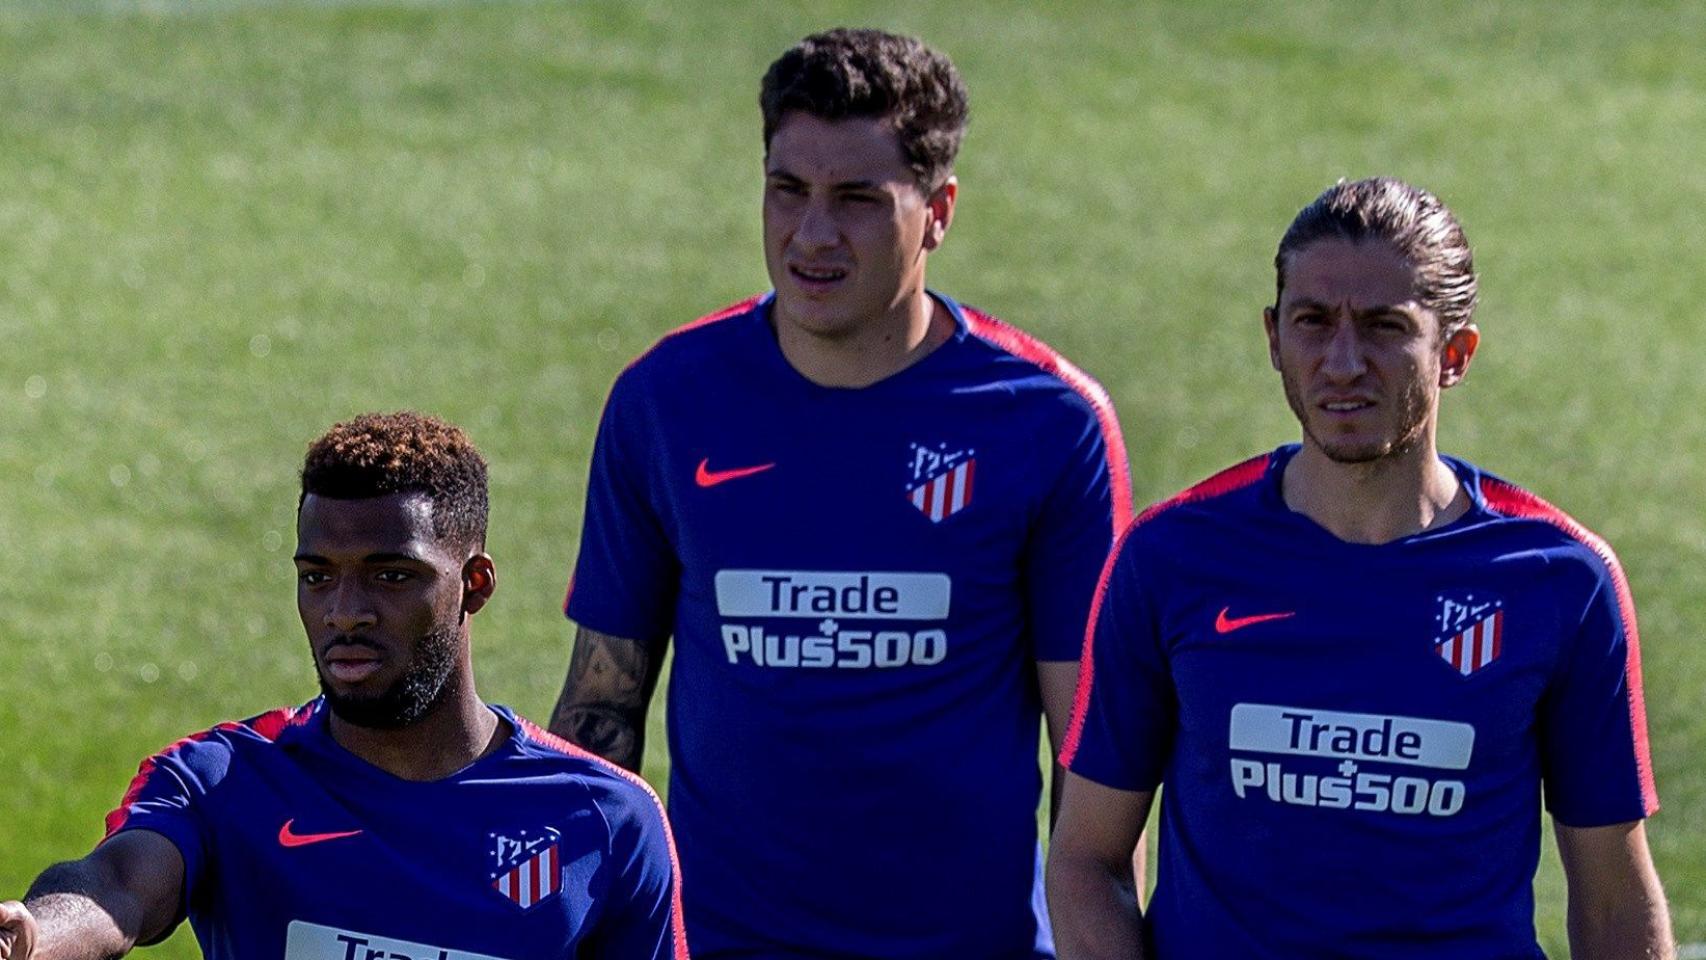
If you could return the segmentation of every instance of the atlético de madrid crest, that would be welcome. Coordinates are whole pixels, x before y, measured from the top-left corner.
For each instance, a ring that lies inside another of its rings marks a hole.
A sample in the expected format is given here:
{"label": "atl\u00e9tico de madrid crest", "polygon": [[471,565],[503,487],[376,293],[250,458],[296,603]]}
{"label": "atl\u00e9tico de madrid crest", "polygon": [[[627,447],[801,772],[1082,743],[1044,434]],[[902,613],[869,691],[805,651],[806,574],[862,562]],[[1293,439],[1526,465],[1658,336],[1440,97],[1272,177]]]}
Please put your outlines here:
{"label": "atl\u00e9tico de madrid crest", "polygon": [[522,909],[527,909],[557,893],[562,887],[562,867],[560,849],[560,831],[550,826],[531,830],[520,830],[512,834],[490,834],[493,857],[491,887]]}
{"label": "atl\u00e9tico de madrid crest", "polygon": [[913,442],[910,446],[910,478],[906,491],[909,502],[936,524],[966,508],[971,503],[976,464],[974,449],[951,450],[943,442],[933,447]]}
{"label": "atl\u00e9tico de madrid crest", "polygon": [[1455,595],[1443,594],[1436,597],[1439,607],[1435,651],[1444,662],[1461,675],[1467,677],[1497,660],[1502,652],[1505,616],[1501,599],[1487,595],[1465,594]]}

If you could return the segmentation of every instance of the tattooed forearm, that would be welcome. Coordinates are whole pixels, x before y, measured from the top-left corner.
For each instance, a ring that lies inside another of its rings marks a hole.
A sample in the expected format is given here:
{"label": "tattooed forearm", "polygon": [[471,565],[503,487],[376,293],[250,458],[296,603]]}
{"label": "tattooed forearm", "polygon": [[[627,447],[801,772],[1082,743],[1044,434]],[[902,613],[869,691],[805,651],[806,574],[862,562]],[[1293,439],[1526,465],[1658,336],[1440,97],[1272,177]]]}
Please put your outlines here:
{"label": "tattooed forearm", "polygon": [[661,668],[661,656],[654,646],[581,628],[577,633],[566,680],[549,725],[551,732],[630,770],[639,770],[643,753],[646,711]]}

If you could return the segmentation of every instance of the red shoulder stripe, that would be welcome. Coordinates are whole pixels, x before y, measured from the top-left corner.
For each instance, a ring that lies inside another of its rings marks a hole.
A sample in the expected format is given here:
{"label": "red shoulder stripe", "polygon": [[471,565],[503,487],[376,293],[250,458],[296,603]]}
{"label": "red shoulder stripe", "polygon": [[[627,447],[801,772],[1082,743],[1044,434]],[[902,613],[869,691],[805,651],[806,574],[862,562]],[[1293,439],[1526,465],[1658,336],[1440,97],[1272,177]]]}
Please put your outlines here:
{"label": "red shoulder stripe", "polygon": [[1113,569],[1125,543],[1133,531],[1162,513],[1175,507],[1224,495],[1249,486],[1259,481],[1269,466],[1271,454],[1264,454],[1222,471],[1166,500],[1152,505],[1140,513],[1116,540],[1100,575],[1085,633],[1072,715],[1059,760],[1063,767],[1069,767],[1079,748],[1089,706],[1094,677],[1094,636]]}
{"label": "red shoulder stripe", "polygon": [[1116,535],[1129,524],[1132,510],[1129,464],[1122,433],[1111,400],[1103,387],[1085,372],[1037,338],[984,312],[961,305],[971,333],[1020,358],[1035,364],[1064,382],[1090,404],[1102,431],[1108,463],[1113,504],[1113,530]]}
{"label": "red shoulder stripe", "polygon": [[664,828],[672,876],[671,919],[674,960],[689,960],[681,900],[681,874],[678,854],[666,810],[656,793],[642,777],[626,769],[545,730],[523,717],[516,715],[515,719],[528,739],[568,756],[588,760],[603,769],[641,788],[650,799],[657,810]]}
{"label": "red shoulder stripe", "polygon": [[1659,808],[1652,768],[1642,686],[1638,629],[1632,593],[1620,562],[1607,542],[1560,509],[1531,492],[1504,481],[1488,478],[1482,480],[1482,494],[1488,506],[1501,514],[1546,522],[1588,548],[1601,560],[1611,575],[1625,640],[1628,707],[1644,810],[1649,816]]}
{"label": "red shoulder stripe", "polygon": [[306,721],[313,712],[302,707],[283,707],[242,722],[226,721],[206,730],[193,733],[174,742],[143,761],[118,806],[105,816],[105,838],[109,838],[123,827],[129,818],[131,805],[136,802],[159,766],[158,761],[177,752],[187,745],[204,740],[217,732],[240,730],[246,726],[271,742],[289,725]]}

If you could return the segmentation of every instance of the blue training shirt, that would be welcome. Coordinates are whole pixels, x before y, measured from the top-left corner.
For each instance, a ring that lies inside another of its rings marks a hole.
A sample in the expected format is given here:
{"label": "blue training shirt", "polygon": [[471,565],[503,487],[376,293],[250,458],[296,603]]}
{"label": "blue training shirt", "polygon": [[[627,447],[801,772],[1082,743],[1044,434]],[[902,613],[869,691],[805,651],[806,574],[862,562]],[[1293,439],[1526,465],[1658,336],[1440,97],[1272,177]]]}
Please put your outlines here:
{"label": "blue training shirt", "polygon": [[608,400],[593,457],[583,538],[566,614],[587,629],[643,641],[676,638],[669,692],[670,810],[681,844],[688,937],[698,957],[1030,960],[1054,955],[1041,897],[1035,818],[1039,798],[1037,661],[1076,661],[1098,572],[1129,499],[1123,443],[1102,388],[1035,340],[999,321],[938,296],[956,321],[951,339],[911,366],[865,389],[824,388],[805,379],[783,357],[769,322],[770,296],[745,302],[667,336],[619,377]]}
{"label": "blue training shirt", "polygon": [[1381,545],[1348,544],[1285,505],[1279,484],[1295,445],[1235,467],[1143,513],[1120,540],[1102,582],[1063,763],[1081,776],[1126,791],[1161,790],[1159,883],[1148,913],[1146,933],[1160,958],[1541,958],[1534,931],[1532,884],[1539,857],[1541,797],[1557,822],[1579,828],[1635,821],[1657,810],[1647,746],[1634,608],[1619,564],[1606,543],[1542,499],[1463,462],[1446,458],[1473,501],[1468,513],[1451,524]]}
{"label": "blue training shirt", "polygon": [[617,960],[687,960],[671,836],[658,800],[639,778],[560,740],[500,706],[491,707],[513,731],[498,749],[448,777],[428,782],[404,781],[352,755],[331,738],[322,698],[192,735],[145,761],[122,802],[108,817],[108,836],[136,828],[160,833],[176,845],[185,862],[183,905],[207,960],[519,960],[577,957]]}

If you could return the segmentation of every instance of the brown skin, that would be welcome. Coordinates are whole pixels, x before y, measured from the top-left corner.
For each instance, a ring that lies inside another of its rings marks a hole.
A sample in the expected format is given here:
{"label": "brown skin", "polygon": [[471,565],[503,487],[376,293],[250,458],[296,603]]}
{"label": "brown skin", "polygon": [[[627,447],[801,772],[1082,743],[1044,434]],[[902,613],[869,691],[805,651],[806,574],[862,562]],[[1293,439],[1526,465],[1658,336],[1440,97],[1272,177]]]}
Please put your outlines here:
{"label": "brown skin", "polygon": [[[1380,544],[1450,522],[1468,509],[1467,495],[1435,449],[1440,392],[1462,381],[1480,339],[1473,325],[1444,335],[1436,314],[1419,302],[1413,269],[1388,243],[1323,240],[1295,252],[1287,261],[1285,295],[1262,316],[1271,358],[1304,432],[1303,444],[1282,479],[1286,504],[1349,542]],[[1141,909],[1124,868],[1155,794],[1118,790],[1069,773],[1047,864],[1048,898],[1061,960],[1130,960],[1141,957]],[[1640,822],[1591,828],[1555,826],[1569,891],[1568,916],[1572,954],[1580,960],[1675,957],[1667,911]]]}
{"label": "brown skin", "polygon": [[[431,501],[416,493],[358,500],[337,500],[309,495],[303,500],[298,523],[298,606],[319,673],[336,694],[376,695],[398,682],[423,636],[431,631],[454,630],[456,655],[444,700],[417,722],[397,729],[366,729],[332,714],[328,725],[334,739],[357,756],[401,778],[432,781],[457,771],[502,742],[501,722],[475,693],[469,642],[469,618],[488,602],[496,587],[492,558],[473,547],[441,541],[432,530]],[[376,663],[369,676],[340,680],[336,670],[364,661]],[[361,645],[338,642],[347,636],[361,639]]]}
{"label": "brown skin", "polygon": [[[475,693],[469,649],[469,619],[488,602],[496,586],[492,559],[476,547],[445,542],[433,533],[431,501],[415,493],[357,500],[335,500],[310,495],[304,499],[298,519],[298,606],[318,671],[335,692],[348,695],[379,693],[403,675],[427,633],[438,633],[454,640],[454,658],[444,697],[419,721],[396,729],[367,729],[330,716],[332,738],[353,754],[402,779],[431,780],[453,773],[500,745],[509,731]],[[162,836],[143,829],[117,833],[83,859],[49,868],[37,880],[23,902],[0,902],[0,960],[103,960],[164,935],[178,914],[184,865],[176,846]],[[373,661],[359,678],[339,679],[334,664]],[[360,637],[361,645],[336,643],[339,637]]]}

